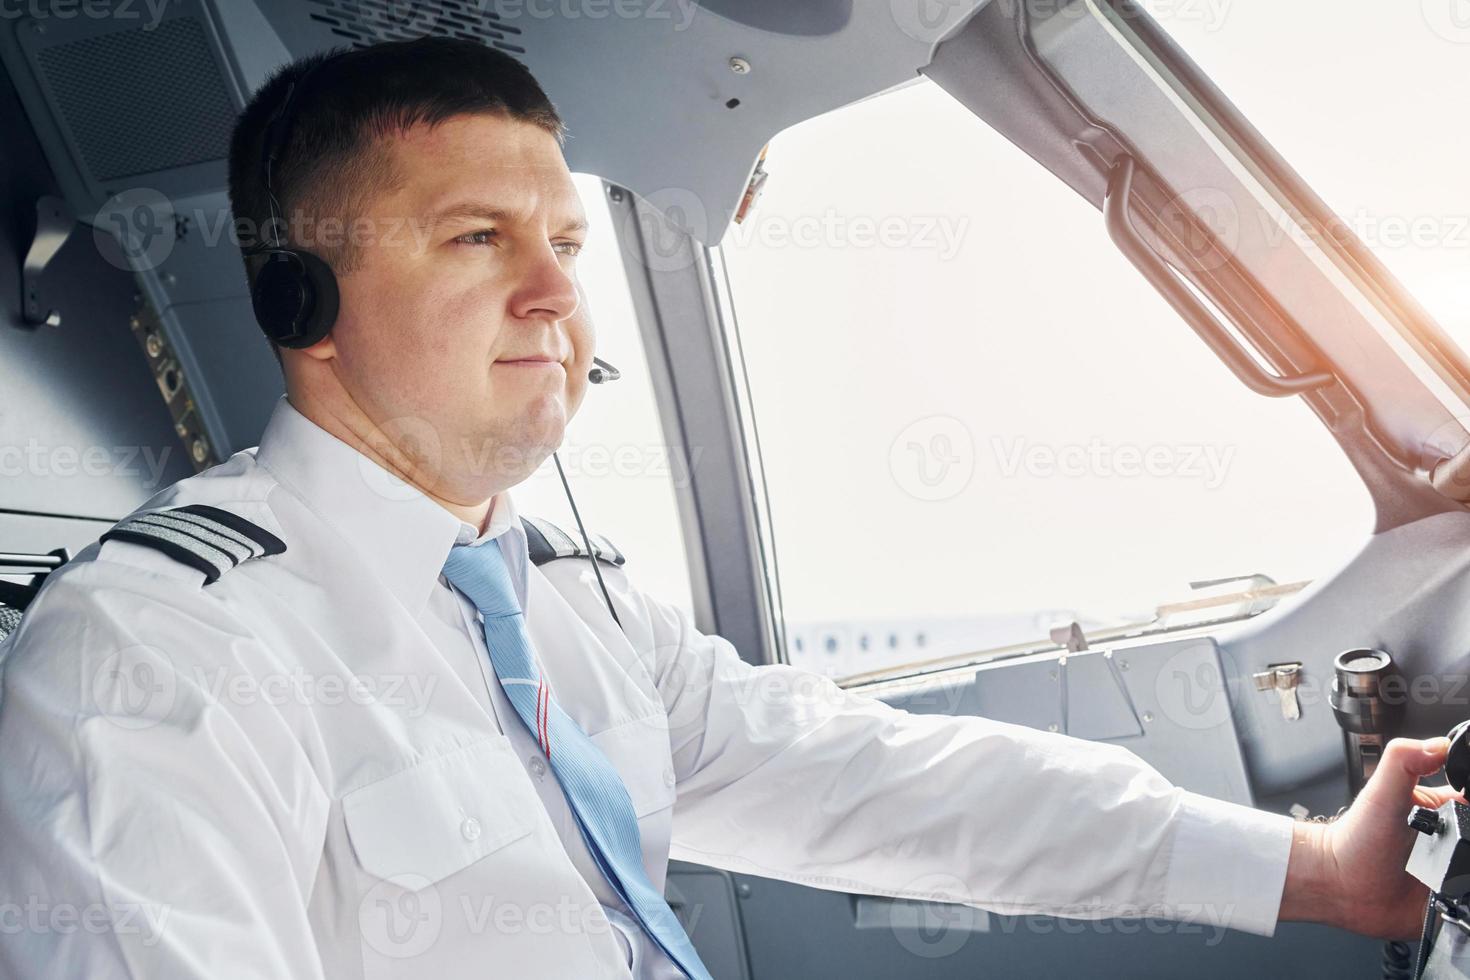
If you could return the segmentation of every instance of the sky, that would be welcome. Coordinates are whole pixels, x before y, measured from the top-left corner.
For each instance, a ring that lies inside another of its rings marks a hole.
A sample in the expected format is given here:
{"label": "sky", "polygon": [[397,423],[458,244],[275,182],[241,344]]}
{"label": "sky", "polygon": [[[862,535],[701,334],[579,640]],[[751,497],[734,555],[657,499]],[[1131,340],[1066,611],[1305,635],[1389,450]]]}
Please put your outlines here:
{"label": "sky", "polygon": [[[765,167],[771,174],[755,214],[723,241],[767,479],[787,622],[1003,616],[1055,608],[1103,618],[1149,612],[1157,603],[1189,597],[1189,581],[1263,573],[1285,583],[1325,575],[1360,548],[1372,527],[1369,497],[1326,430],[1299,399],[1271,400],[1247,392],[1111,246],[1097,211],[926,80],[799,125],[773,139]],[[1155,15],[1257,127],[1463,344],[1470,340],[1470,141],[1459,118],[1470,97],[1470,3],[1339,4],[1256,0],[1171,0],[1149,4]],[[587,461],[621,448],[622,473],[587,463],[573,480],[588,521],[623,546],[639,584],[687,608],[688,589],[661,435],[615,251],[599,200],[583,271],[607,358],[624,369],[625,380],[593,392],[567,443]],[[551,514],[561,488],[544,475],[516,495],[524,509]],[[600,194],[591,178],[580,182],[588,199]]]}

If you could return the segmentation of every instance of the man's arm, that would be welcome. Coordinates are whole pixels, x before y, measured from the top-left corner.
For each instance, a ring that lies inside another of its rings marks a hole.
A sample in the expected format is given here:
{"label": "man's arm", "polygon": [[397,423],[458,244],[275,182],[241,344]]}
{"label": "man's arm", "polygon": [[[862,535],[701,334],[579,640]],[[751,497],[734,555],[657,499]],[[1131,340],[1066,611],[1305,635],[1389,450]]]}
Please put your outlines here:
{"label": "man's arm", "polygon": [[979,905],[1009,914],[1047,913],[1082,918],[1145,913],[1270,935],[1278,918],[1322,921],[1376,935],[1413,935],[1422,911],[1423,889],[1402,871],[1410,842],[1404,822],[1417,776],[1439,767],[1445,751],[1402,743],[1392,750],[1357,806],[1334,825],[1309,824],[1189,793],[1172,785],[1127,750],[977,718],[913,715],[843,691],[823,678],[784,666],[752,668],[723,639],[698,634],[684,614],[635,592],[653,625],[656,680],[668,711],[678,782],[673,854],[686,859],[829,888]]}
{"label": "man's arm", "polygon": [[198,592],[180,591],[178,583],[99,561],[58,571],[7,644],[0,668],[0,927],[0,976],[319,977],[321,972],[304,906],[317,863],[327,804],[277,710],[270,705],[232,705],[212,690],[202,664],[230,668],[252,643],[244,629]]}
{"label": "man's arm", "polygon": [[678,789],[672,851],[679,858],[832,889],[976,905],[1005,914],[1051,914],[1075,918],[1149,915],[1268,934],[1274,930],[1292,843],[1292,820],[1178,789],[1127,750],[982,718],[912,714],[842,690],[825,678],[786,666],[750,667],[724,639],[700,634],[682,612],[632,591],[637,613],[624,619],[652,623],[653,674],[668,714]]}

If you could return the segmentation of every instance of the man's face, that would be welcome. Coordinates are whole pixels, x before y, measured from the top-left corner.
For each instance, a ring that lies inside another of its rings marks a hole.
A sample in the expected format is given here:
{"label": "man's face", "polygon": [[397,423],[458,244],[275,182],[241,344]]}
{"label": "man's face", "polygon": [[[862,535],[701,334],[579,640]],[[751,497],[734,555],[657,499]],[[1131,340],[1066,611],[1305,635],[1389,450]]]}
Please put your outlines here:
{"label": "man's face", "polygon": [[586,227],[584,212],[555,137],[538,126],[496,115],[463,115],[433,127],[417,126],[391,141],[389,151],[403,182],[368,204],[357,226],[371,231],[355,269],[340,277],[341,311],[329,341],[331,356],[323,362],[364,416],[413,459],[414,479],[426,479],[436,495],[458,503],[476,503],[528,476],[562,440],[565,427],[585,393],[593,349],[592,327],[579,295],[574,268]]}

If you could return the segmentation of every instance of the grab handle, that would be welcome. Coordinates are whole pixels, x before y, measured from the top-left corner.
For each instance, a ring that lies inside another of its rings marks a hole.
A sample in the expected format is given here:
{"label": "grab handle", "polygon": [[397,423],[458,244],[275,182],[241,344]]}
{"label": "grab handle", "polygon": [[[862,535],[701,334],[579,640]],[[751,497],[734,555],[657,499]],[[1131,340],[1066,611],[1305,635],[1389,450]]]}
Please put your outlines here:
{"label": "grab handle", "polygon": [[1135,161],[1125,153],[1117,158],[1110,172],[1103,207],[1106,225],[1110,237],[1120,250],[1238,378],[1251,390],[1269,397],[1291,396],[1319,389],[1336,382],[1335,376],[1329,372],[1318,371],[1295,375],[1276,375],[1264,369],[1138,233],[1129,214]]}

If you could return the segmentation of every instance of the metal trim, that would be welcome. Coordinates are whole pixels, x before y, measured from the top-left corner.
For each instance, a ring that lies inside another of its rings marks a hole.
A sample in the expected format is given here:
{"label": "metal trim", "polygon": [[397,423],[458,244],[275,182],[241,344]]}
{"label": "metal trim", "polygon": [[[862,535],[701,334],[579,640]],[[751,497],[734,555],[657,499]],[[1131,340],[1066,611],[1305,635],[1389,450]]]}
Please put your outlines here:
{"label": "metal trim", "polygon": [[729,352],[709,250],[670,223],[665,215],[620,186],[604,181],[603,185],[616,230],[635,312],[638,318],[665,439],[690,461],[688,485],[674,487],[688,560],[697,627],[730,640],[743,659],[754,664],[777,662],[781,656],[774,610],[780,608],[763,560],[761,517],[754,497],[758,479],[750,463],[759,454],[740,412],[739,385]]}

